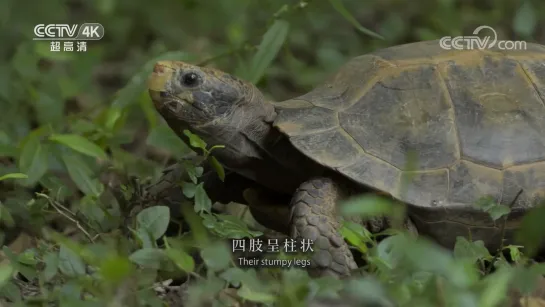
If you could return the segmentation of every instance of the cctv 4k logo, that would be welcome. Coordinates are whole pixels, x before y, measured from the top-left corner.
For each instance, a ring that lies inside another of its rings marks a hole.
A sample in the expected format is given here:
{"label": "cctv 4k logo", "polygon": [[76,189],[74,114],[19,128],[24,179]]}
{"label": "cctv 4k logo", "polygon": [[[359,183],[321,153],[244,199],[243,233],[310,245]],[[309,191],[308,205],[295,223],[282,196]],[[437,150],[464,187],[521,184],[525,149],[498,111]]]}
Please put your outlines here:
{"label": "cctv 4k logo", "polygon": [[34,36],[33,40],[49,40],[53,41],[68,40],[82,41],[91,40],[100,40],[104,35],[104,27],[98,23],[85,23],[81,25],[75,24],[39,24],[34,27]]}

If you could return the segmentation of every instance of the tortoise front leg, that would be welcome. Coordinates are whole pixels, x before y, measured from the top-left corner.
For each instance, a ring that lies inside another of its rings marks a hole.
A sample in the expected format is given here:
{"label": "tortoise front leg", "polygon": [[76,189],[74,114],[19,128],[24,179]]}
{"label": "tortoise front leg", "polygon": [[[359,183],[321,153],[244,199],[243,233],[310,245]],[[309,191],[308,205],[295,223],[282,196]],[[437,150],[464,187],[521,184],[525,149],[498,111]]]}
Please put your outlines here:
{"label": "tortoise front leg", "polygon": [[290,224],[290,237],[297,239],[305,239],[314,241],[312,247],[314,252],[311,258],[311,272],[314,275],[330,275],[342,277],[350,275],[350,271],[358,267],[351,252],[348,245],[340,234],[341,222],[336,212],[337,204],[345,193],[341,187],[332,180],[328,178],[316,178],[303,183],[297,190],[294,195],[291,203]]}

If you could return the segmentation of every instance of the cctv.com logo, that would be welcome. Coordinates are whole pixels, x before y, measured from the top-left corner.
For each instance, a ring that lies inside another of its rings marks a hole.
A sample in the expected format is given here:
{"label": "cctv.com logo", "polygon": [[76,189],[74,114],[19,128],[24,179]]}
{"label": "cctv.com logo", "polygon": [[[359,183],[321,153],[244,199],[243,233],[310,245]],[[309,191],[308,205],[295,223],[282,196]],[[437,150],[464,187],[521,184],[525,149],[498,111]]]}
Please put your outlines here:
{"label": "cctv.com logo", "polygon": [[[497,33],[491,26],[482,25],[475,29],[472,36],[458,36],[454,37],[448,36],[441,38],[439,42],[441,48],[448,50],[456,49],[457,50],[489,49],[497,46],[498,49],[503,50],[526,50],[528,44],[524,41],[497,40]],[[494,36],[486,36],[482,37],[476,36],[484,29],[490,30]]]}

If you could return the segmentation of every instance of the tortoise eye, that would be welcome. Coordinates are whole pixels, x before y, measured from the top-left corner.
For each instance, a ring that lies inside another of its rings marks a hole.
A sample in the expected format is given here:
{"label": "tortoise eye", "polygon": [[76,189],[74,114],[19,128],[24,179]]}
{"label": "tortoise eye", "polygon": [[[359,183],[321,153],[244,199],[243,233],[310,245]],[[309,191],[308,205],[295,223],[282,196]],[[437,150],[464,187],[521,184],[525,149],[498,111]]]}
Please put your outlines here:
{"label": "tortoise eye", "polygon": [[199,78],[199,77],[196,73],[192,72],[191,72],[184,74],[182,77],[182,81],[183,85],[190,87],[192,87],[198,84]]}

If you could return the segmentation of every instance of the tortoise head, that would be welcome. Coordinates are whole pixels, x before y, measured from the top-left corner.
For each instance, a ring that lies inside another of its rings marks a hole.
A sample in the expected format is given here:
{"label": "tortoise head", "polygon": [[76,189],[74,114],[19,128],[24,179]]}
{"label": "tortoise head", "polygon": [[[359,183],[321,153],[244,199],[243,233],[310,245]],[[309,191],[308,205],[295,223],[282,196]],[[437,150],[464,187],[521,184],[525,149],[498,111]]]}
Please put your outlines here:
{"label": "tortoise head", "polygon": [[262,94],[251,84],[224,72],[211,68],[201,67],[178,61],[159,61],[155,66],[148,83],[149,93],[158,112],[164,117],[171,128],[181,135],[183,129],[189,129],[215,144],[211,138],[225,141],[233,138],[235,134],[246,128],[252,121],[263,117],[271,118],[275,114],[272,105],[265,102]]}

